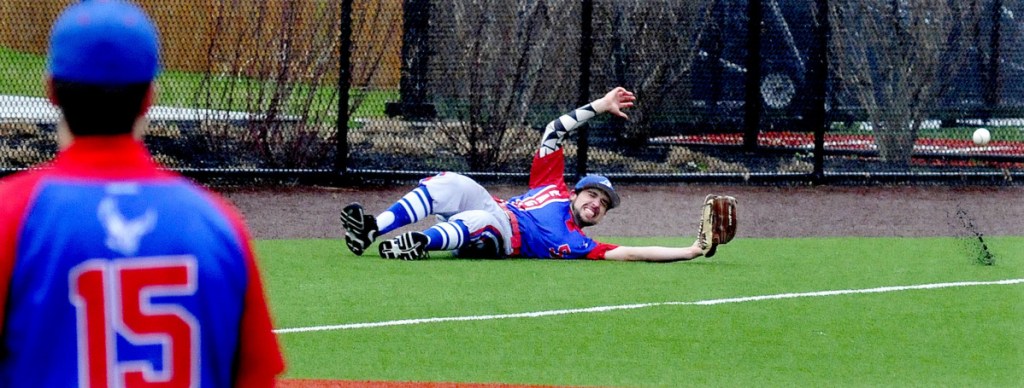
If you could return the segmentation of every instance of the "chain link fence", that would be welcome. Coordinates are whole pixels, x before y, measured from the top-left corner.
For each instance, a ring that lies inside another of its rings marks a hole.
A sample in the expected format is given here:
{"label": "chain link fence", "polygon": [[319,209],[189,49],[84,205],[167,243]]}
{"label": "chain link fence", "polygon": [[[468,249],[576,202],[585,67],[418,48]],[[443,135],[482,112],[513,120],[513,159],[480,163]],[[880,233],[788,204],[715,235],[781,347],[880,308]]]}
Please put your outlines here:
{"label": "chain link fence", "polygon": [[[148,115],[153,126],[146,140],[157,159],[172,169],[194,176],[317,180],[410,179],[448,169],[484,178],[524,181],[543,126],[560,115],[597,98],[616,85],[635,91],[639,99],[628,121],[601,116],[579,130],[566,145],[568,174],[599,173],[631,181],[844,181],[917,180],[1010,182],[1024,170],[1024,39],[1021,0],[624,0],[400,0],[270,0],[144,2],[161,32],[164,71],[159,79],[160,99]],[[0,174],[18,171],[53,158],[59,113],[45,100],[42,85],[48,27],[68,1],[6,0],[0,12]],[[974,145],[970,134],[981,126],[991,131],[991,143]]]}

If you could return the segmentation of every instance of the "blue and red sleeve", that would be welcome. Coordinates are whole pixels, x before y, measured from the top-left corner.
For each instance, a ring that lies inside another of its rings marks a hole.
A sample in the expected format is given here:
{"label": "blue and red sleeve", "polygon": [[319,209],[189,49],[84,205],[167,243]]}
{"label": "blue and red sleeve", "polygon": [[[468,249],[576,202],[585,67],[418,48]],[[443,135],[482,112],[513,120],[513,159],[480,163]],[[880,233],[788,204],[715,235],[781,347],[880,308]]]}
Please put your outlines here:
{"label": "blue and red sleeve", "polygon": [[[37,185],[42,176],[38,173],[20,173],[12,176],[0,183],[0,322],[4,321],[5,317],[6,305],[14,264],[17,238],[30,201]],[[2,326],[0,326],[0,334],[2,334]]]}
{"label": "blue and red sleeve", "polygon": [[531,169],[529,183],[529,188],[532,189],[549,185],[556,185],[561,192],[567,193],[568,191],[564,178],[565,164],[563,149],[559,149],[545,156],[541,156],[539,151],[534,153]]}
{"label": "blue and red sleeve", "polygon": [[597,242],[598,246],[586,254],[586,259],[593,260],[604,260],[607,252],[618,247],[618,245]]}
{"label": "blue and red sleeve", "polygon": [[284,371],[285,365],[277,339],[273,332],[273,327],[255,254],[251,243],[252,239],[238,211],[216,195],[210,195],[216,202],[222,213],[226,215],[238,235],[244,251],[249,275],[248,286],[246,290],[243,311],[239,329],[239,346],[236,364],[235,387],[274,387],[276,383],[276,376]]}

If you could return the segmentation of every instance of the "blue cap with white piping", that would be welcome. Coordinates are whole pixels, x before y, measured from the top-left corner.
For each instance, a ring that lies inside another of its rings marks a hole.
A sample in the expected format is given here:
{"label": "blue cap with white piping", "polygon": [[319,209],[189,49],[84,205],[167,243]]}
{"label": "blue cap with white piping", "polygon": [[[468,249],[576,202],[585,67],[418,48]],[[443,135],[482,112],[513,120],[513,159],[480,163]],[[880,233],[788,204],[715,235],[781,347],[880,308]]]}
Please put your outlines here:
{"label": "blue cap with white piping", "polygon": [[608,178],[600,175],[587,175],[578,181],[575,187],[576,192],[589,188],[592,188],[600,190],[607,194],[610,200],[609,209],[619,206],[620,202],[620,198],[613,187],[612,184]]}

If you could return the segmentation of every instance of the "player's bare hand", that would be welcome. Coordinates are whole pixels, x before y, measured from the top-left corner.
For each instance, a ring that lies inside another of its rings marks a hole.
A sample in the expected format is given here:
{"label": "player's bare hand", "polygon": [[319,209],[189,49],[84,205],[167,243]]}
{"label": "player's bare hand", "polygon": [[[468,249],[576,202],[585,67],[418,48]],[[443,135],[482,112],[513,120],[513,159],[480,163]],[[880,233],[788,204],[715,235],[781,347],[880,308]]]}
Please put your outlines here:
{"label": "player's bare hand", "polygon": [[628,120],[628,117],[622,110],[633,106],[636,99],[634,93],[622,87],[616,87],[610,91],[602,98],[592,103],[592,107],[599,113],[603,113],[608,112]]}

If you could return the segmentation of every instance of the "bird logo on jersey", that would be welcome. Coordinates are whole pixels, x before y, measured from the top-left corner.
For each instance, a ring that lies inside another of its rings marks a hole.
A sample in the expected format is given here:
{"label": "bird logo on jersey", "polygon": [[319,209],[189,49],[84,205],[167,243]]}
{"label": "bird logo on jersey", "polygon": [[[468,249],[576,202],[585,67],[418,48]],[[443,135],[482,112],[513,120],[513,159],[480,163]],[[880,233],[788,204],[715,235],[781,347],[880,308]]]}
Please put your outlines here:
{"label": "bird logo on jersey", "polygon": [[97,214],[106,232],[105,244],[110,249],[126,256],[134,256],[138,249],[142,236],[153,230],[157,220],[157,213],[152,209],[148,209],[142,216],[132,219],[128,219],[120,212],[115,198],[108,196],[101,201],[98,207]]}

